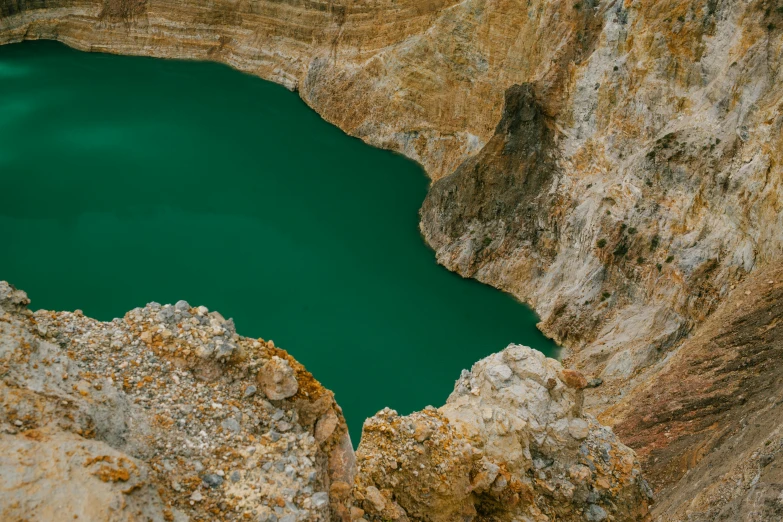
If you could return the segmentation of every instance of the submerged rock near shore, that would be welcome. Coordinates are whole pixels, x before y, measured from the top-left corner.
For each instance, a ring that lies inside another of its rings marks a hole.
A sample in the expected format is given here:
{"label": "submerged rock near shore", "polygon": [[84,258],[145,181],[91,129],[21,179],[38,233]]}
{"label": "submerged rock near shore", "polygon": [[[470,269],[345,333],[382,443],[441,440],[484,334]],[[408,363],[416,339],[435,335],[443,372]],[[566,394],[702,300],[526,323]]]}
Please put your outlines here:
{"label": "submerged rock near shore", "polygon": [[446,405],[403,417],[388,409],[367,420],[356,456],[340,409],[332,397],[298,362],[271,342],[238,336],[231,319],[181,301],[172,306],[151,303],[110,322],[100,322],[77,312],[30,311],[26,294],[0,281],[0,516],[3,520],[172,521],[202,520],[319,521],[583,520],[643,521],[651,496],[633,452],[582,410],[584,377],[529,348],[514,345],[479,362],[461,376]]}

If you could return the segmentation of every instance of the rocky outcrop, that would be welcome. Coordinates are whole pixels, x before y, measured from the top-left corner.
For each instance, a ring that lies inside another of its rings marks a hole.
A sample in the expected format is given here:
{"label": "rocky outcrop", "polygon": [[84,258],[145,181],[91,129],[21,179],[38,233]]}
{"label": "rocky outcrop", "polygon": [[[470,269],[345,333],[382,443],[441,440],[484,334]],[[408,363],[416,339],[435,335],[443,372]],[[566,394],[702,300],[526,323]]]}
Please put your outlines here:
{"label": "rocky outcrop", "polygon": [[614,424],[619,436],[638,452],[645,474],[658,492],[654,513],[660,521],[779,521],[783,516],[783,372],[779,362],[783,352],[783,265],[778,263],[757,272],[732,291],[732,295],[682,348],[649,376],[647,381],[602,415],[602,421]]}
{"label": "rocky outcrop", "polygon": [[[463,274],[493,284],[531,302],[542,317],[542,329],[571,349],[568,361],[587,373],[601,376],[614,391],[589,400],[599,410],[639,374],[663,358],[695,326],[702,322],[749,272],[782,255],[781,206],[783,172],[778,160],[783,150],[780,99],[783,13],[769,2],[579,2],[601,21],[584,29],[581,59],[570,63],[568,75],[534,76],[507,91],[505,112],[495,132],[482,151],[433,185],[422,212],[422,230],[443,264]],[[577,46],[577,40],[566,40],[563,45]]]}
{"label": "rocky outcrop", "polygon": [[511,345],[503,351],[477,362],[470,372],[464,371],[446,404],[439,409],[429,408],[405,417],[387,409],[366,421],[357,455],[359,467],[355,497],[368,520],[418,520],[432,522],[513,520],[536,521],[559,520],[565,521],[644,520],[653,494],[643,477],[633,451],[622,444],[611,431],[583,413],[582,402],[586,380],[577,372],[563,369],[559,363],[525,346]]}
{"label": "rocky outcrop", "polygon": [[452,174],[434,183],[423,205],[421,228],[428,243],[436,249],[439,261],[466,276],[476,275],[476,270],[488,256],[513,257],[520,242],[527,244],[544,260],[551,260],[556,256],[557,234],[551,222],[540,209],[550,209],[557,203],[553,184],[562,174],[552,121],[536,96],[534,85],[527,84],[510,87],[506,93],[504,112],[493,137],[480,153],[465,162]]}
{"label": "rocky outcrop", "polygon": [[262,340],[237,336],[232,322],[203,307],[193,308],[182,300],[173,306],[153,303],[106,324],[71,312],[28,311],[25,294],[0,281],[0,520],[180,521],[194,520],[340,520],[331,516],[329,489],[335,484],[351,483],[355,470],[353,450],[342,414],[331,394],[285,352]]}
{"label": "rocky outcrop", "polygon": [[651,496],[633,452],[582,410],[584,376],[529,348],[513,345],[465,370],[445,406],[402,417],[387,409],[366,422],[357,462],[340,409],[326,390],[288,354],[269,341],[238,336],[231,320],[180,300],[175,306],[151,303],[107,324],[86,317],[80,312],[29,311],[26,294],[0,281],[0,517],[4,520],[172,521],[203,520],[323,521],[584,520],[643,521]]}

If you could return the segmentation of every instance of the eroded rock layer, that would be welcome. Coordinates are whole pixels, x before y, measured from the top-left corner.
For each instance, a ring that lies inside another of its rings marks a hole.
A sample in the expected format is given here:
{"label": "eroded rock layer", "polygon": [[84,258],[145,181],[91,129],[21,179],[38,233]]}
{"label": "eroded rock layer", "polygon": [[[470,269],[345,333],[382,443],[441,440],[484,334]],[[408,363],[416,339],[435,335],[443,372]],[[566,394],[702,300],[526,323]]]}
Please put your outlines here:
{"label": "eroded rock layer", "polygon": [[772,2],[665,2],[579,3],[602,21],[586,27],[580,38],[591,42],[563,77],[531,76],[526,83],[507,89],[506,108],[494,135],[482,151],[433,185],[423,209],[422,231],[437,251],[439,261],[462,274],[483,280],[531,301],[543,319],[542,329],[572,349],[570,362],[620,388],[671,350],[693,327],[703,321],[746,274],[781,255],[782,137],[781,95],[781,8]]}
{"label": "eroded rock layer", "polygon": [[731,300],[721,306],[693,337],[649,379],[601,417],[603,421],[614,424],[619,436],[638,452],[646,475],[659,493],[655,511],[661,521],[705,521],[722,520],[763,522],[783,519],[783,369],[780,362],[783,351],[783,265],[777,263],[755,273],[733,291]]}

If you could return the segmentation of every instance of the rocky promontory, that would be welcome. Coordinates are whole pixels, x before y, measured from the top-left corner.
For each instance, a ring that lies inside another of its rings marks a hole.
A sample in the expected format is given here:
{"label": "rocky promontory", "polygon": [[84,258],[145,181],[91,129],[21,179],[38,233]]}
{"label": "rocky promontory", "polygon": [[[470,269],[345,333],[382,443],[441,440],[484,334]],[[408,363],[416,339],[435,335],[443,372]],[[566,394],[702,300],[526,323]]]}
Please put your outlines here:
{"label": "rocky promontory", "polygon": [[373,520],[417,520],[437,522],[464,521],[636,521],[646,520],[652,495],[633,451],[620,442],[612,431],[583,412],[583,390],[588,384],[580,373],[563,368],[559,363],[528,347],[513,345],[476,363],[470,371],[464,371],[445,405],[402,417],[388,408],[365,422],[361,444],[357,450],[358,472],[356,497],[363,497]]}
{"label": "rocky promontory", "polygon": [[329,489],[336,484],[351,484],[354,471],[354,453],[342,414],[332,397],[299,363],[271,342],[237,336],[233,323],[218,313],[180,301],[173,306],[151,303],[107,324],[84,316],[81,312],[30,312],[25,294],[0,281],[0,520],[178,521],[194,520],[330,520]]}
{"label": "rocky promontory", "polygon": [[197,520],[312,521],[349,521],[644,520],[652,495],[633,452],[581,408],[586,378],[529,348],[514,345],[479,362],[461,376],[445,406],[402,417],[387,408],[365,422],[361,444],[355,454],[342,414],[333,397],[298,362],[272,342],[238,336],[232,321],[201,306],[148,304],[110,322],[100,322],[77,312],[29,311],[27,295],[0,281],[0,495],[2,520],[177,521]]}

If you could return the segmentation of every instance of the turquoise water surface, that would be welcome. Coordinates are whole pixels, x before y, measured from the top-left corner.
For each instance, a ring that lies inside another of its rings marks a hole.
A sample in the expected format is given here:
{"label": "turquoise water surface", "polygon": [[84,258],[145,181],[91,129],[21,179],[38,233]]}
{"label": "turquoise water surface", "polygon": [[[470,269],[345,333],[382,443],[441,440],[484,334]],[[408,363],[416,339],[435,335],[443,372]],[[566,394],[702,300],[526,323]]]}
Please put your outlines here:
{"label": "turquoise water surface", "polygon": [[34,42],[0,47],[0,234],[0,277],[27,291],[36,309],[79,310],[106,321],[148,302],[173,303],[181,298],[234,318],[240,335],[271,339],[294,355],[326,386],[334,391],[357,441],[363,420],[386,405],[406,413],[445,401],[462,369],[515,341],[553,354],[556,347],[535,328],[536,315],[507,295],[441,268],[418,234],[417,213],[429,183],[421,167],[401,156],[367,146],[320,119],[294,92],[217,64],[81,53],[54,42]]}

